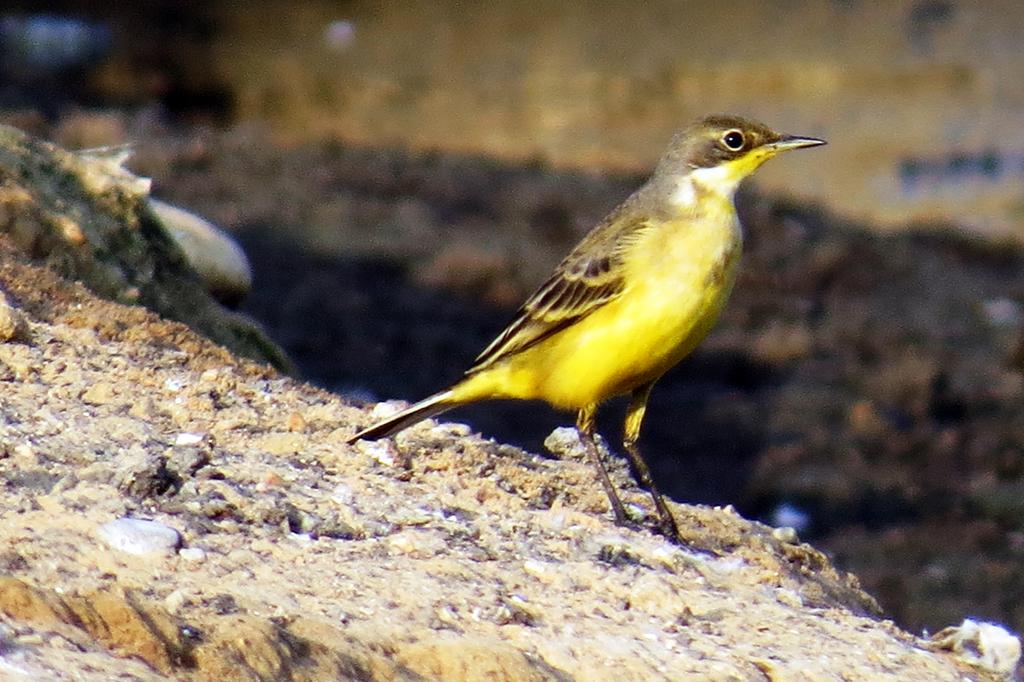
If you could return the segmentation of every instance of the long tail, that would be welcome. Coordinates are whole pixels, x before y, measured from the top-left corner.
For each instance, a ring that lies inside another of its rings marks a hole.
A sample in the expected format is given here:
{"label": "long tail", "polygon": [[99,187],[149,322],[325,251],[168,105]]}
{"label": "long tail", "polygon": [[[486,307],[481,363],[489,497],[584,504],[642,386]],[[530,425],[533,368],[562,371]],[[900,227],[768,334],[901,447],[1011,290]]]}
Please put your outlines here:
{"label": "long tail", "polygon": [[389,436],[417,422],[437,415],[455,407],[463,402],[453,399],[453,390],[448,389],[417,402],[404,410],[355,434],[347,442],[351,444],[360,439],[373,440]]}

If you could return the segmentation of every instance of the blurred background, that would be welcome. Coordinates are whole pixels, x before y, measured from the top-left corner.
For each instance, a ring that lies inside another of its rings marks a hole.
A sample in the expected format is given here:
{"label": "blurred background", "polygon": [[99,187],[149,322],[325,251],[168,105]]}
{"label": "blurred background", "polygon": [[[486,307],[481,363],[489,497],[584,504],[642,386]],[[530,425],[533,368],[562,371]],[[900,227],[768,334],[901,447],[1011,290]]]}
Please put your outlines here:
{"label": "blurred background", "polygon": [[[133,170],[154,180],[155,195],[211,219],[236,236],[252,260],[256,284],[241,309],[261,321],[297,362],[302,378],[358,399],[420,398],[455,380],[549,270],[593,224],[641,183],[674,131],[701,114],[727,112],[751,116],[783,131],[827,138],[830,146],[775,161],[761,170],[739,197],[748,247],[734,297],[708,342],[655,388],[642,442],[664,490],[680,501],[735,505],[744,515],[797,529],[862,581],[900,625],[933,631],[972,615],[1024,630],[1024,57],[1024,5],[1014,2],[810,0],[724,1],[455,2],[83,2],[6,2],[0,13],[0,120],[74,149],[133,142]],[[452,413],[487,434],[540,452],[544,435],[573,418],[541,406],[490,404]],[[623,405],[613,402],[602,415],[601,431],[617,440]]]}

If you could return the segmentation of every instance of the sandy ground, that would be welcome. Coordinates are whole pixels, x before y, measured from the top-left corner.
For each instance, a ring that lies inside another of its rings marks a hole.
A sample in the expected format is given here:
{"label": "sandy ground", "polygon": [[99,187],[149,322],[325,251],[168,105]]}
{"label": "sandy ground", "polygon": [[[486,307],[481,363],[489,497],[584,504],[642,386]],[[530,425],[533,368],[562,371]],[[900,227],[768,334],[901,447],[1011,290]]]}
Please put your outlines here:
{"label": "sandy ground", "polygon": [[[935,631],[967,614],[1024,628],[1020,489],[1024,466],[1024,254],[1019,247],[968,239],[940,227],[884,236],[813,206],[797,205],[759,191],[757,176],[738,201],[747,234],[739,281],[719,324],[703,345],[655,386],[641,441],[663,489],[680,501],[735,505],[745,516],[768,521],[790,508],[805,518],[804,534],[858,576],[901,626]],[[317,144],[281,149],[256,128],[239,127],[224,135],[207,130],[151,136],[134,161],[141,172],[156,178],[156,192],[232,228],[249,250],[256,272],[256,286],[245,306],[292,355],[306,379],[352,397],[418,399],[453,381],[510,318],[516,306],[582,234],[641,181],[639,176],[569,174],[539,165],[511,166],[480,158]],[[489,403],[453,413],[487,435],[538,452],[551,428],[571,422],[571,417],[537,405]],[[599,414],[601,432],[617,438],[623,407],[614,401]],[[775,162],[817,166],[826,162],[808,153]]]}
{"label": "sandy ground", "polygon": [[[1021,235],[1022,4],[1008,1],[978,4],[941,0],[862,3],[809,0],[782,3],[688,2],[544,4],[378,3],[321,1],[193,5],[154,0],[145,13],[92,0],[58,0],[47,5],[113,31],[112,52],[69,66],[56,48],[60,68],[18,71],[15,39],[0,44],[1,116],[74,148],[135,141],[137,169],[156,179],[157,193],[237,231],[257,266],[256,289],[246,306],[294,356],[307,380],[353,397],[418,399],[453,380],[576,239],[642,179],[611,167],[647,168],[682,122],[715,109],[745,113],[787,130],[826,137],[830,146],[768,165],[754,180],[765,193],[741,198],[749,248],[734,298],[709,342],[655,389],[643,442],[663,487],[679,500],[734,504],[746,516],[769,520],[795,511],[807,523],[802,533],[862,580],[896,621],[913,631],[934,630],[967,613],[1024,629],[1024,449],[1024,259],[1019,248],[955,236],[966,225],[997,236]],[[454,414],[489,435],[536,451],[551,428],[568,420],[545,409],[491,405]],[[603,417],[602,432],[615,435],[619,414],[613,404]],[[819,208],[779,201],[777,192],[820,201]],[[878,237],[882,225],[908,233]]]}
{"label": "sandy ground", "polygon": [[[1024,257],[1018,247],[970,240],[939,229],[883,237],[815,208],[798,206],[753,190],[739,198],[748,241],[739,283],[717,329],[701,348],[655,387],[642,441],[661,487],[677,500],[734,505],[746,516],[776,523],[804,523],[801,533],[862,580],[896,622],[913,631],[936,630],[968,614],[1024,628],[1020,490],[1024,381]],[[121,130],[120,135],[144,140],[131,163],[154,180],[157,193],[235,230],[253,258],[257,284],[245,306],[291,354],[304,376],[320,386],[352,397],[417,399],[452,381],[507,320],[515,306],[583,232],[641,180],[639,176],[569,174],[540,165],[511,166],[480,158],[352,147],[329,142],[282,149],[257,127],[178,129],[107,112],[67,118],[61,130]],[[550,430],[570,419],[542,406],[491,403],[454,413],[488,435],[538,453]],[[117,296],[137,295],[181,313],[191,299],[159,289],[147,256],[131,265],[107,262],[101,282],[118,281]],[[67,227],[59,196],[49,196],[49,209],[29,215]],[[622,407],[614,403],[601,413],[601,432],[616,437]],[[106,260],[135,238],[104,238]],[[49,258],[66,272],[77,257],[73,250]],[[81,224],[88,230],[111,224],[110,217]]]}
{"label": "sandy ground", "polygon": [[[874,615],[874,602],[816,551],[784,532],[748,522],[728,509],[673,505],[688,544],[678,548],[646,530],[616,528],[589,465],[572,457],[559,460],[477,438],[458,425],[423,424],[394,442],[345,446],[344,439],[370,416],[319,390],[238,360],[184,328],[142,310],[104,302],[32,265],[0,241],[0,282],[9,331],[0,347],[0,463],[5,493],[0,519],[0,612],[6,613],[2,661],[6,672],[29,680],[71,673],[82,679],[225,679],[608,679],[981,679],[980,675]],[[179,531],[181,546],[139,555],[115,549],[102,539],[100,526],[123,517],[151,519]],[[649,524],[648,498],[616,470],[630,506]]]}

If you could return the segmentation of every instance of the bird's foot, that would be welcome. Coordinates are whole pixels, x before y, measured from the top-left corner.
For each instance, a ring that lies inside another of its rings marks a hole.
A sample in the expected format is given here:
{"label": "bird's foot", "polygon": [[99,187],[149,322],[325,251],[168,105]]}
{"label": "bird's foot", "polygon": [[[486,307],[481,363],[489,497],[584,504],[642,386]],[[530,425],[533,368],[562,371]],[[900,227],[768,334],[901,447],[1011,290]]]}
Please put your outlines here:
{"label": "bird's foot", "polygon": [[[650,514],[644,510],[634,505],[624,505],[621,509],[621,515],[617,514],[613,508],[616,526],[636,531],[647,530],[663,536],[672,543],[685,547],[688,543],[682,538],[675,520],[670,514],[666,517]],[[652,515],[657,517],[652,525],[651,520]]]}

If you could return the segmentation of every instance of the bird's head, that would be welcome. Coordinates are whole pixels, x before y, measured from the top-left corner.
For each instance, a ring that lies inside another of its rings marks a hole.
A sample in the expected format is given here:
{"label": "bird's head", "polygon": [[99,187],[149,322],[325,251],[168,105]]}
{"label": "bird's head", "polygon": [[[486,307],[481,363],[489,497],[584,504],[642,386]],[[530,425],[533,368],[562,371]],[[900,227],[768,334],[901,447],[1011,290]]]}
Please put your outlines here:
{"label": "bird's head", "polygon": [[688,176],[707,189],[724,194],[731,194],[742,180],[753,172],[767,160],[784,151],[826,144],[822,139],[781,134],[760,123],[734,116],[716,115],[703,118],[677,134],[669,148],[658,164],[656,175]]}

